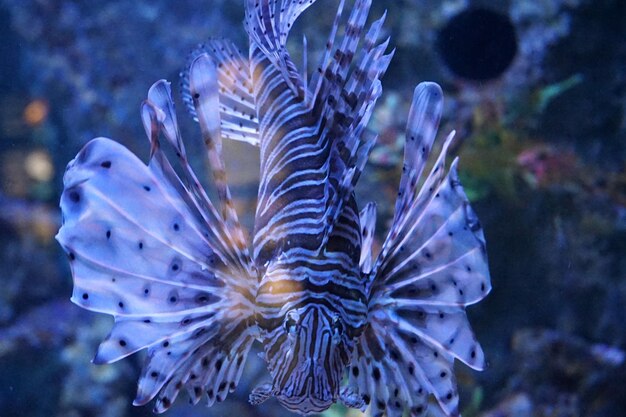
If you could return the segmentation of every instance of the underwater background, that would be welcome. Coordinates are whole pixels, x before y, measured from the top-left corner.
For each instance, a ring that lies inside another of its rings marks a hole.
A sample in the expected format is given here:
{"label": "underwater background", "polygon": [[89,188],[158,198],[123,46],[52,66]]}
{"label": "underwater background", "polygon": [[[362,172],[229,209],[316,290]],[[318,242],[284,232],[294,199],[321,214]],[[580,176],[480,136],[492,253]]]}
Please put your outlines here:
{"label": "underwater background", "polygon": [[[391,220],[401,168],[406,117],[415,85],[424,79],[440,83],[444,91],[445,104],[441,135],[456,128],[458,137],[452,153],[460,156],[460,177],[484,228],[488,247],[493,291],[485,300],[467,311],[490,364],[481,374],[463,366],[456,367],[463,417],[626,416],[626,2],[619,0],[504,0],[499,2],[459,0],[374,0],[371,20],[388,10],[385,27],[396,53],[383,80],[383,93],[369,127],[380,135],[356,192],[361,205],[375,199],[379,209],[378,246]],[[83,310],[69,302],[72,284],[68,261],[54,238],[61,221],[58,205],[65,166],[92,137],[107,136],[117,140],[147,161],[148,148],[139,115],[139,106],[152,82],[165,77],[176,85],[190,49],[210,37],[228,36],[243,48],[247,43],[243,24],[243,2],[236,0],[111,0],[103,3],[85,0],[0,0],[0,416],[151,416],[151,406],[132,407],[142,359],[140,354],[111,365],[97,366],[90,362],[113,319]],[[166,416],[294,416],[273,400],[255,408],[246,402],[252,386],[268,376],[262,361],[252,354],[236,392],[212,408],[189,406],[181,397]],[[244,226],[252,228],[259,169],[258,150],[244,143],[224,142],[229,182]],[[321,0],[298,20],[288,42],[296,62],[300,62],[302,33],[308,37],[309,63],[316,63],[332,23],[338,0]],[[203,145],[191,118],[179,117],[193,163],[207,178]],[[322,415],[358,417],[363,413],[336,405]],[[441,415],[433,403],[431,416]]]}

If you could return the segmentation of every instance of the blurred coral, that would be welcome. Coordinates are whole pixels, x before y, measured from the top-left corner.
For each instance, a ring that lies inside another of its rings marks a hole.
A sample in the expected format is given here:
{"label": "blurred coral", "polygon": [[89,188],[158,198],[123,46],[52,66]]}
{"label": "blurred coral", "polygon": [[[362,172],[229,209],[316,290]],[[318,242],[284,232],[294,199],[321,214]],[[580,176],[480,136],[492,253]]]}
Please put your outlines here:
{"label": "blurred coral", "polygon": [[[407,114],[412,92],[408,87],[428,78],[443,85],[447,97],[440,132],[458,131],[453,152],[460,155],[460,175],[489,239],[494,296],[470,313],[492,366],[481,375],[458,372],[466,417],[599,417],[624,415],[626,324],[626,83],[625,2],[616,0],[401,1],[374,2],[375,14],[389,8],[387,29],[399,48],[383,82],[384,92],[370,127],[380,135],[356,194],[360,204],[374,199],[378,205],[380,232],[393,216]],[[5,59],[0,78],[0,281],[0,359],[3,363],[0,415],[115,416],[149,416],[149,408],[129,408],[138,364],[132,361],[98,367],[87,364],[110,323],[81,313],[69,303],[70,283],[62,253],[51,240],[61,221],[57,204],[63,168],[84,142],[97,135],[113,136],[134,150],[144,149],[144,135],[136,114],[147,87],[160,77],[175,81],[190,49],[210,36],[243,36],[239,1],[213,0],[206,2],[155,0],[92,2],[85,0],[0,0],[0,19]],[[460,78],[449,69],[435,51],[436,36],[452,17],[472,7],[487,7],[510,20],[517,36],[517,53],[511,65],[493,80],[477,82]],[[224,147],[238,212],[253,213],[259,159],[246,148],[227,142]],[[218,404],[212,415],[289,416],[273,401],[253,410],[247,403],[247,392],[265,376],[261,362],[252,359],[230,405]],[[323,49],[332,15],[306,14],[299,29],[307,34],[311,52]],[[180,417],[206,415],[206,410],[177,404],[174,413]],[[361,413],[334,406],[323,417],[359,417]],[[182,129],[192,121],[181,118]],[[251,228],[251,216],[243,222]]]}

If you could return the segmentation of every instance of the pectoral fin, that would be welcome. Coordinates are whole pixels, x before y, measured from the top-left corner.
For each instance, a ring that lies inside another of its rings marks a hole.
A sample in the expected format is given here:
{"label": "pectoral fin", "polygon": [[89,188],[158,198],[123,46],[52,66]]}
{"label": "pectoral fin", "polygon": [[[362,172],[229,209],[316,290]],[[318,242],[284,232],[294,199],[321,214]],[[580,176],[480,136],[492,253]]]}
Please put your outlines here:
{"label": "pectoral fin", "polygon": [[271,382],[265,382],[255,387],[252,391],[249,396],[249,400],[250,404],[255,405],[260,404],[264,402],[272,396],[273,396],[273,386]]}

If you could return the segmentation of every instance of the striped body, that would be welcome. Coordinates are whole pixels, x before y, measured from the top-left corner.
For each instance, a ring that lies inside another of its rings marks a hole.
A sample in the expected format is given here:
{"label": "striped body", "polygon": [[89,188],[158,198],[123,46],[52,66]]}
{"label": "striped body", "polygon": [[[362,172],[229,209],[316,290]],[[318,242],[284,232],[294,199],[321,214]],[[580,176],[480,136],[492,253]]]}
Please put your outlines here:
{"label": "striped body", "polygon": [[261,169],[254,237],[254,260],[262,276],[257,295],[257,318],[269,370],[275,383],[273,394],[288,408],[308,412],[320,412],[337,400],[343,372],[349,360],[355,337],[359,335],[366,320],[365,286],[359,270],[360,242],[359,220],[353,198],[341,218],[325,249],[319,250],[325,230],[324,213],[328,199],[330,138],[321,136],[320,120],[314,109],[306,107],[302,94],[295,94],[280,73],[258,48],[252,48],[250,60],[258,112],[261,161]]}

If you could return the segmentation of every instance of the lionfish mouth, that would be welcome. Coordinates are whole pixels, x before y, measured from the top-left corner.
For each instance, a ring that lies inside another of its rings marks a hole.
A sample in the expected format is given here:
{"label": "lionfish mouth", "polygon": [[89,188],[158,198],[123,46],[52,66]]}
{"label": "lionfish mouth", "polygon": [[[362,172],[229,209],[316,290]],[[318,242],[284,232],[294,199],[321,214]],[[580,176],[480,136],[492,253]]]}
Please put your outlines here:
{"label": "lionfish mouth", "polygon": [[279,392],[275,396],[283,406],[294,412],[304,415],[319,413],[329,408],[336,400],[338,393],[335,393],[329,384],[328,377],[322,368],[316,365],[316,360],[310,359],[300,364],[300,372],[294,372],[291,376],[291,381],[281,390],[276,390]]}
{"label": "lionfish mouth", "polygon": [[279,394],[277,398],[282,405],[289,410],[302,415],[309,415],[322,412],[329,408],[334,402],[333,397],[323,398],[318,398],[309,393],[303,395],[293,396],[284,396]]}

